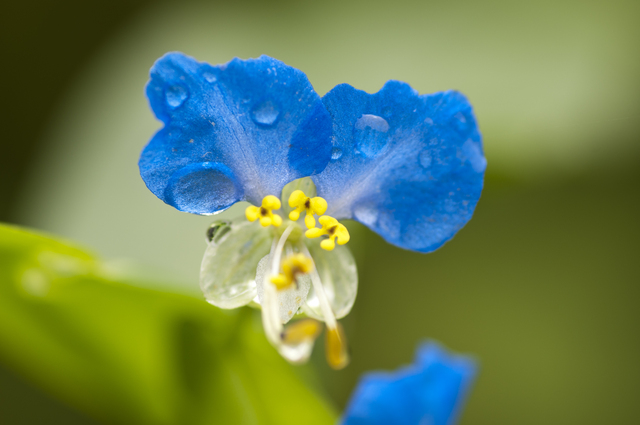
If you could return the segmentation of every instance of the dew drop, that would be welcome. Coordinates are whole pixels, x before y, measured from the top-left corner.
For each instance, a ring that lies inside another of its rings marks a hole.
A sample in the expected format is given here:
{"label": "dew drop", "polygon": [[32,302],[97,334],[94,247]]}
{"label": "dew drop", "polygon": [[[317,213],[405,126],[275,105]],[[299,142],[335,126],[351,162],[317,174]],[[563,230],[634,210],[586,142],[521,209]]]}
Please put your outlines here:
{"label": "dew drop", "polygon": [[267,126],[272,126],[276,121],[279,115],[279,111],[277,107],[271,101],[267,101],[258,105],[253,109],[252,113],[252,117],[255,122],[260,125]]}
{"label": "dew drop", "polygon": [[217,77],[212,73],[208,72],[204,72],[202,75],[208,83],[213,83],[217,81]]}
{"label": "dew drop", "polygon": [[236,178],[231,170],[223,164],[215,162],[203,162],[189,165],[175,172],[171,177],[165,190],[165,196],[168,202],[179,210],[192,213],[206,215],[215,213],[227,208],[239,200],[240,193],[236,184]]}
{"label": "dew drop", "polygon": [[432,160],[431,157],[429,150],[425,150],[420,153],[419,158],[420,165],[424,168],[429,168],[431,165]]}
{"label": "dew drop", "polygon": [[165,95],[167,103],[170,107],[174,109],[180,106],[188,98],[188,93],[187,89],[179,85],[175,85],[170,87],[166,90]]}
{"label": "dew drop", "polygon": [[373,157],[379,154],[386,146],[388,139],[386,134],[389,129],[389,123],[383,118],[377,115],[363,114],[356,122],[354,128],[354,136],[357,148],[360,153],[367,157]]}
{"label": "dew drop", "polygon": [[375,115],[368,114],[364,114],[356,121],[355,126],[357,130],[363,130],[368,127],[372,129],[383,133],[388,131],[389,125],[387,121],[383,118],[379,116]]}
{"label": "dew drop", "polygon": [[331,160],[336,161],[341,158],[342,154],[342,150],[340,148],[334,147],[331,152]]}

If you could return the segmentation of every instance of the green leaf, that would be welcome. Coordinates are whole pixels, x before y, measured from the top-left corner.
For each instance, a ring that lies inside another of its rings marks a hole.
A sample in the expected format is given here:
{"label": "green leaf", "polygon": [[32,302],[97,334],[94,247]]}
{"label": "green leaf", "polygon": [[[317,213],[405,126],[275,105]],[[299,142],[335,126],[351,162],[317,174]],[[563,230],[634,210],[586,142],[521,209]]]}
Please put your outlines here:
{"label": "green leaf", "polygon": [[57,398],[104,422],[119,424],[312,424],[333,424],[336,417],[331,407],[304,383],[299,373],[284,361],[268,344],[252,311],[248,309],[222,311],[198,299],[133,286],[130,279],[114,276],[96,258],[71,244],[13,227],[0,225],[0,360]]}

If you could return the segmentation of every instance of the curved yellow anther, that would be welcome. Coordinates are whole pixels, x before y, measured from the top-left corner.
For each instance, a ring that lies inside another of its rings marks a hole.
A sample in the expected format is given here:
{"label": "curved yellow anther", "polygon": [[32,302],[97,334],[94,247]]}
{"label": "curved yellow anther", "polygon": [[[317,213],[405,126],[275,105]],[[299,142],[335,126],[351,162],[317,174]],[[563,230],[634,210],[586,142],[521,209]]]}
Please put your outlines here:
{"label": "curved yellow anther", "polygon": [[298,220],[302,211],[306,211],[305,224],[309,229],[314,228],[316,223],[313,214],[321,215],[325,213],[327,209],[327,201],[320,197],[308,198],[302,190],[295,190],[289,197],[288,203],[291,208],[295,208],[295,210],[291,211],[289,215],[290,220],[294,221]]}
{"label": "curved yellow anther", "polygon": [[258,220],[263,227],[267,227],[271,225],[277,227],[282,224],[282,219],[278,214],[273,214],[272,210],[277,210],[281,208],[281,201],[275,196],[269,195],[264,197],[262,201],[261,207],[253,206],[253,205],[246,208],[245,213],[247,219],[252,222]]}
{"label": "curved yellow anther", "polygon": [[281,338],[284,343],[293,345],[301,343],[306,340],[310,340],[314,341],[322,330],[322,323],[313,319],[308,318],[306,319],[302,319],[292,323],[285,328],[281,334]]}
{"label": "curved yellow anther", "polygon": [[329,237],[321,242],[321,247],[329,252],[335,248],[336,239],[339,245],[344,245],[349,241],[350,237],[349,233],[345,226],[338,222],[335,218],[326,215],[320,217],[319,221],[323,228],[312,228],[306,231],[305,234],[308,238],[315,238],[324,235],[328,235]]}
{"label": "curved yellow anther", "polygon": [[349,355],[345,333],[340,323],[337,323],[337,327],[332,329],[327,329],[325,347],[326,352],[325,353],[327,361],[330,367],[336,370],[342,369],[348,365],[349,361]]}
{"label": "curved yellow anther", "polygon": [[279,274],[270,278],[271,282],[275,285],[278,290],[282,290],[287,288],[296,283],[296,279],[299,274],[305,274],[310,272],[313,268],[313,261],[309,258],[302,254],[298,253],[299,254],[293,254],[282,261],[282,273]]}

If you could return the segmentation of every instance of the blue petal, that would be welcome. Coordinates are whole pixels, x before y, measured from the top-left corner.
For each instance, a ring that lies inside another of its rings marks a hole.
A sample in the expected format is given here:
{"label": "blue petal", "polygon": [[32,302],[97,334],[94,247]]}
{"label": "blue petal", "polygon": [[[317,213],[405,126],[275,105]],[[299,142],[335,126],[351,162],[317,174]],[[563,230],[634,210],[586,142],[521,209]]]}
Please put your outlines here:
{"label": "blue petal", "polygon": [[235,59],[224,65],[212,66],[179,53],[170,53],[159,59],[150,71],[151,78],[145,90],[155,115],[166,124],[152,139],[142,152],[139,163],[141,175],[149,189],[162,200],[180,210],[200,214],[211,214],[222,210],[242,199],[259,205],[264,196],[271,194],[279,196],[283,186],[294,179],[321,172],[329,161],[331,152],[331,120],[320,99],[303,73],[267,56],[246,60]]}
{"label": "blue petal", "polygon": [[322,174],[313,177],[319,195],[328,200],[329,208],[327,214],[340,218],[354,218],[378,233],[391,243],[403,248],[423,252],[432,252],[452,237],[471,217],[481,193],[486,162],[483,153],[481,138],[471,106],[461,93],[450,91],[421,96],[407,84],[390,80],[378,93],[369,94],[345,84],[337,86],[324,97],[323,101],[333,120],[334,144],[331,161]]}
{"label": "blue petal", "polygon": [[451,425],[456,422],[460,409],[475,375],[475,363],[469,358],[449,354],[437,344],[431,342],[419,348],[415,364],[393,373],[371,373],[364,376],[360,381],[343,415],[343,425],[384,425],[388,424],[401,425],[429,424],[434,425]]}

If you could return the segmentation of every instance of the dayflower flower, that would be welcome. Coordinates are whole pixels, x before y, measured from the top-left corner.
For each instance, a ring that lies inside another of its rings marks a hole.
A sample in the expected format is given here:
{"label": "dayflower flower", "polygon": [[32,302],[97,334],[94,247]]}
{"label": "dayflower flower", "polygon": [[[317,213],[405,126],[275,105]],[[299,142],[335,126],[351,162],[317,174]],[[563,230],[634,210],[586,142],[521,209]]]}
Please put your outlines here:
{"label": "dayflower flower", "polygon": [[[153,112],[165,124],[143,150],[139,163],[142,178],[150,190],[166,203],[181,211],[205,215],[219,213],[239,201],[250,201],[245,221],[214,223],[207,232],[209,243],[202,262],[200,285],[208,302],[224,309],[260,304],[266,337],[292,363],[307,361],[321,328],[319,321],[326,323],[326,357],[333,368],[343,368],[348,362],[346,338],[338,320],[348,314],[355,300],[358,282],[356,265],[346,245],[351,237],[340,219],[356,219],[396,246],[421,252],[431,252],[449,239],[470,219],[481,192],[486,163],[482,151],[481,139],[470,105],[462,95],[453,91],[421,96],[405,83],[389,81],[379,93],[370,95],[343,83],[320,99],[303,73],[267,56],[246,60],[235,59],[219,67],[199,62],[180,53],[170,53],[155,62],[146,90]],[[287,324],[293,317],[303,312],[308,318]],[[304,212],[304,228],[297,221]]]}
{"label": "dayflower flower", "polygon": [[476,365],[472,358],[448,353],[444,348],[433,342],[429,342],[418,348],[414,364],[391,373],[380,372],[368,373],[360,381],[353,394],[343,415],[342,425],[416,425],[420,424],[439,425],[452,425],[456,423],[469,390],[476,373]]}

